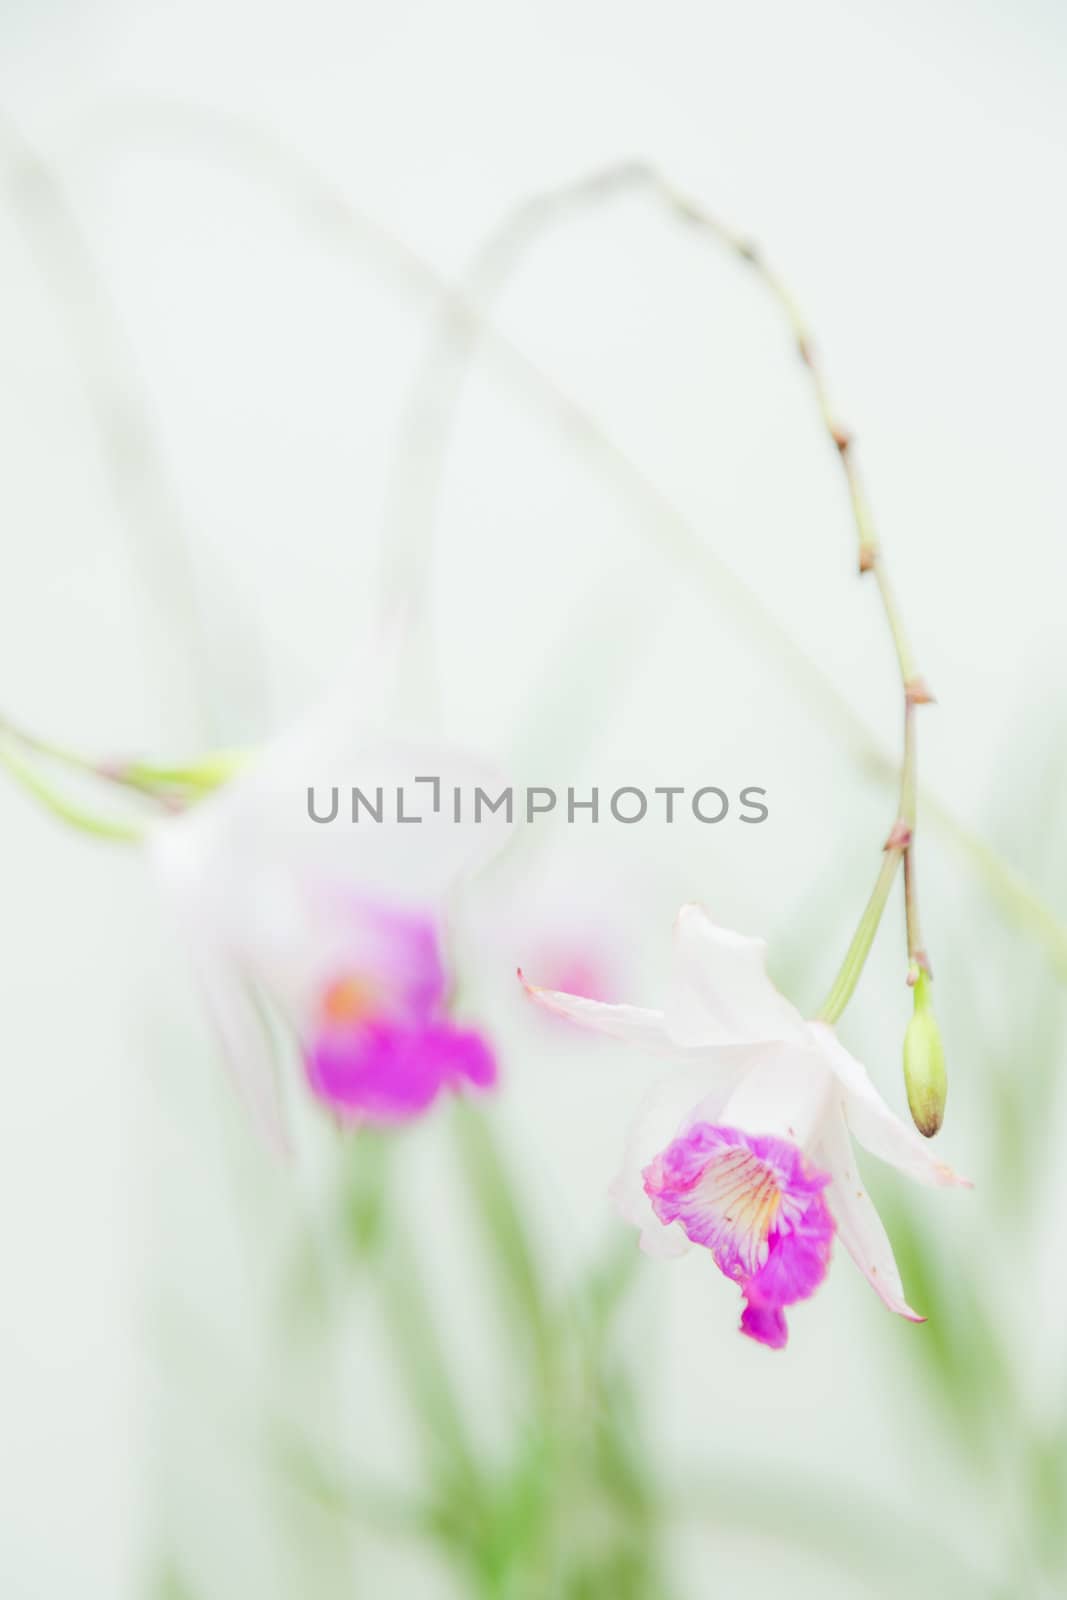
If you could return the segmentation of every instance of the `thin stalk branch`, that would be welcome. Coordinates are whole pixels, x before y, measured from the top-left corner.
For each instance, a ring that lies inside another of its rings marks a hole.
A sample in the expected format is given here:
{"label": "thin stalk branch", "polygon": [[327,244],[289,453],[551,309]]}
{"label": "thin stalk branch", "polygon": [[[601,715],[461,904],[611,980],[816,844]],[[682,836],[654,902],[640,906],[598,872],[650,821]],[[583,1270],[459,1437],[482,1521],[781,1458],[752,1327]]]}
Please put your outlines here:
{"label": "thin stalk branch", "polygon": [[[905,746],[901,766],[901,802],[879,877],[826,1005],[838,1016],[851,996],[881,917],[898,865],[908,857],[916,823],[914,706],[933,698],[916,669],[901,614],[890,582],[861,481],[850,434],[836,420],[825,375],[810,332],[794,298],[754,245],[675,187],[654,168],[637,162],[614,166],[526,202],[491,235],[466,276],[466,292],[482,306],[499,289],[524,249],[552,222],[633,189],[647,191],[685,223],[695,226],[728,250],[753,271],[784,314],[799,353],[808,371],[819,415],[842,466],[856,530],[860,572],[872,571],[898,662],[905,705]],[[464,357],[474,335],[468,327],[458,351],[447,327],[443,329],[445,348],[432,344],[415,385],[394,467],[393,480],[401,485],[419,477],[409,470],[412,460],[425,457],[426,406],[433,401],[432,379],[451,350],[454,394],[449,420],[456,416],[455,397],[465,369]],[[429,482],[431,503],[435,500],[449,438],[449,428],[438,426]],[[411,613],[420,614],[419,585],[425,582],[426,562],[412,560],[409,550],[403,565],[417,594]],[[910,930],[919,926],[914,871],[908,867],[909,903],[909,977],[914,967]],[[397,545],[410,545],[410,537]]]}
{"label": "thin stalk branch", "polygon": [[23,789],[61,821],[78,830],[97,837],[125,843],[138,842],[143,838],[144,829],[135,823],[103,818],[87,811],[57,791],[6,744],[4,740],[0,738],[0,763]]}
{"label": "thin stalk branch", "polygon": [[6,739],[28,754],[65,767],[84,776],[136,794],[141,800],[152,800],[169,812],[181,810],[218,787],[236,772],[240,757],[221,752],[189,766],[161,766],[137,760],[103,761],[87,757],[28,731],[0,714],[0,739]]}
{"label": "thin stalk branch", "polygon": [[[865,772],[889,779],[897,768],[832,679],[807,655],[763,602],[708,545],[697,527],[586,408],[493,323],[483,300],[472,298],[464,283],[454,283],[377,220],[359,210],[337,182],[266,128],[231,113],[192,102],[127,97],[116,100],[75,128],[72,154],[91,160],[101,147],[161,144],[188,150],[199,145],[216,165],[221,162],[274,193],[331,247],[346,251],[363,267],[368,257],[418,295],[440,305],[442,325],[475,330],[471,356],[483,347],[496,371],[588,449],[623,495],[644,512],[639,531],[658,536],[656,548],[705,585],[731,621],[760,642]],[[1067,926],[1036,890],[937,797],[924,790],[919,793],[926,813],[976,874],[1005,918],[1035,939],[1061,981],[1067,982]],[[847,467],[854,519],[869,531],[870,519],[853,458]],[[833,420],[819,368],[812,372],[824,420]],[[576,185],[566,202],[557,194],[548,216],[565,211],[581,195]],[[615,168],[620,185],[632,168]],[[602,174],[599,190],[610,192]]]}
{"label": "thin stalk branch", "polygon": [[[822,423],[841,463],[855,526],[860,572],[872,572],[898,663],[904,702],[904,742],[898,817],[888,840],[876,884],[821,1015],[833,1021],[843,1012],[861,974],[901,860],[905,871],[909,982],[914,982],[920,968],[929,970],[919,930],[918,898],[912,850],[917,826],[917,804],[915,707],[933,698],[917,670],[901,612],[888,573],[860,476],[850,432],[837,420],[823,366],[806,322],[794,298],[777,273],[766,264],[760,249],[677,189],[654,168],[638,165],[608,170],[561,193],[557,204],[564,208],[605,197],[631,186],[648,189],[679,216],[716,240],[750,268],[782,309],[809,377]],[[551,196],[528,208],[519,225],[529,227],[531,219],[555,206]]]}
{"label": "thin stalk branch", "polygon": [[[910,879],[914,888],[913,872],[910,862],[916,802],[916,749],[914,703],[905,696],[904,744],[898,814],[883,849],[883,857],[875,885],[831,989],[818,1014],[820,1019],[834,1025],[843,1013],[858,983],[883,915],[898,869],[903,861],[906,887]],[[912,923],[909,917],[909,975],[910,969]],[[916,905],[914,927],[918,927]]]}
{"label": "thin stalk branch", "polygon": [[915,702],[910,696],[905,695],[905,756],[901,800],[901,818],[907,833],[907,843],[904,854],[904,876],[906,931],[908,962],[908,984],[914,986],[921,971],[932,977],[921,930],[916,876],[915,841],[917,802],[917,785],[915,739]]}

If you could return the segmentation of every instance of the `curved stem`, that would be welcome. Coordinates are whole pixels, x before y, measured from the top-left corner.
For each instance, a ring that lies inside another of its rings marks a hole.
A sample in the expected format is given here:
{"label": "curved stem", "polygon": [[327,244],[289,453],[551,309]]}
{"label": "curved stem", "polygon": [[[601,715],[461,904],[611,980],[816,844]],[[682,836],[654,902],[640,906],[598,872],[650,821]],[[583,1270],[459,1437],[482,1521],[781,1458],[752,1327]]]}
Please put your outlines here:
{"label": "curved stem", "polygon": [[[863,770],[890,777],[895,769],[881,745],[835,684],[795,641],[764,603],[707,544],[697,527],[590,412],[490,321],[486,308],[373,218],[362,213],[334,181],[268,130],[238,116],[196,103],[129,98],[111,104],[99,118],[83,120],[77,130],[77,154],[91,157],[94,142],[151,142],[153,135],[171,136],[184,148],[199,140],[214,161],[221,161],[274,191],[326,238],[364,261],[368,254],[421,295],[442,303],[444,318],[475,329],[498,373],[543,407],[598,458],[606,474],[645,514],[649,533],[655,527],[666,555],[705,584],[730,617],[757,637],[836,734]],[[1038,893],[994,849],[933,795],[920,791],[927,814],[980,879],[1004,916],[1033,937],[1062,981],[1067,982],[1067,926]],[[581,186],[523,208],[527,223],[569,208],[590,186],[605,194],[610,188],[603,174],[597,184]],[[870,520],[853,458],[848,461],[849,492],[856,520],[869,530]],[[811,368],[824,421],[833,422],[819,368]],[[616,185],[629,182],[645,168],[614,168]]]}
{"label": "curved stem", "polygon": [[94,836],[120,842],[141,842],[145,831],[137,824],[99,817],[85,810],[56,791],[0,739],[0,763],[23,789],[61,820],[76,829]]}
{"label": "curved stem", "polygon": [[914,984],[920,970],[929,971],[919,929],[918,905],[915,884],[913,852],[917,786],[916,762],[915,707],[913,700],[905,694],[904,747],[898,815],[884,847],[883,860],[875,886],[831,989],[818,1014],[821,1020],[834,1024],[843,1013],[860,978],[899,866],[904,865],[909,984]]}
{"label": "curved stem", "polygon": [[240,752],[216,752],[195,763],[163,766],[135,759],[108,761],[94,760],[27,731],[0,714],[0,739],[6,738],[31,754],[62,765],[85,776],[134,792],[140,797],[153,800],[168,810],[181,809],[214,790],[235,774],[246,757]]}
{"label": "curved stem", "polygon": [[851,998],[864,968],[900,865],[902,853],[899,848],[891,847],[886,849],[875,885],[834,982],[818,1014],[820,1020],[833,1024],[839,1020]]}
{"label": "curved stem", "polygon": [[[908,885],[909,979],[918,969],[918,913],[914,874],[907,861],[916,824],[916,804],[914,707],[933,698],[918,673],[861,483],[850,434],[834,418],[828,386],[809,331],[792,295],[755,246],[677,189],[654,168],[636,162],[610,167],[558,190],[533,197],[493,232],[466,276],[467,292],[483,304],[490,291],[499,288],[523,247],[552,220],[633,188],[648,190],[685,222],[696,226],[723,245],[755,272],[784,314],[810,376],[817,408],[843,468],[857,536],[860,571],[873,573],[897,659],[905,704],[905,732],[899,811],[878,880],[826,1004],[838,1016],[854,990],[881,917],[898,864],[904,858]],[[408,431],[404,435],[394,476],[399,483],[418,476],[408,471],[425,429],[419,403],[425,405],[431,377],[441,364],[441,354],[430,357],[413,393]],[[437,456],[430,482],[432,494],[439,480],[448,431],[440,427],[437,436]],[[410,561],[410,570],[417,573],[420,564]],[[471,341],[470,329],[464,330],[468,346]]]}
{"label": "curved stem", "polygon": [[917,789],[914,726],[914,702],[906,695],[905,724],[905,760],[902,780],[901,819],[907,834],[907,842],[904,854],[904,875],[906,930],[908,961],[908,984],[914,986],[921,972],[925,972],[928,978],[932,976],[921,932],[915,862],[915,839],[917,804]]}
{"label": "curved stem", "polygon": [[28,750],[47,759],[61,763],[88,776],[104,778],[109,776],[106,769],[93,761],[23,729],[5,716],[0,715],[0,736],[8,738]]}

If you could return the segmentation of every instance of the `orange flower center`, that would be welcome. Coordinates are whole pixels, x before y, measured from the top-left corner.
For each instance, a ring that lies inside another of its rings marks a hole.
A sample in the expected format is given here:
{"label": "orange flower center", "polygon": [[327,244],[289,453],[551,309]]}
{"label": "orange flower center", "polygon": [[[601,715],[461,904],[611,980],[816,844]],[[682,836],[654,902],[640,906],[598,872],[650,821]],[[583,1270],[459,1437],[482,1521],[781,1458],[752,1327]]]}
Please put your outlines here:
{"label": "orange flower center", "polygon": [[321,1004],[323,1020],[330,1023],[347,1023],[361,1020],[373,1014],[378,1007],[378,998],[375,985],[369,980],[357,975],[347,975],[332,982],[323,993]]}

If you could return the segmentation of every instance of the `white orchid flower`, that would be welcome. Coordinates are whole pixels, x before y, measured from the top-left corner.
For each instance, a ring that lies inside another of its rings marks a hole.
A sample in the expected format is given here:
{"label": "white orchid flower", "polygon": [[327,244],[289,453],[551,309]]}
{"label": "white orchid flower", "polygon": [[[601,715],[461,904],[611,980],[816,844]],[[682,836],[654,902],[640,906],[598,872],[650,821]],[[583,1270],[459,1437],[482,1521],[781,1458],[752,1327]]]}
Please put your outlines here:
{"label": "white orchid flower", "polygon": [[858,1174],[852,1140],[919,1183],[935,1186],[967,1185],[884,1103],[861,1064],[845,1050],[828,1024],[807,1021],[772,984],[765,971],[765,943],[718,927],[700,906],[684,906],[676,921],[674,971],[664,1011],[605,1004],[563,992],[527,987],[538,1004],[585,1027],[674,1060],[676,1068],[654,1087],[635,1119],[612,1193],[619,1212],[639,1229],[642,1248],[654,1256],[676,1256],[701,1245],[746,1297],[740,1331],[772,1348],[784,1347],[788,1333],[783,1309],[813,1294],[827,1273],[834,1232],[889,1309],[915,1322],[923,1320],[907,1303],[889,1239]]}
{"label": "white orchid flower", "polygon": [[[158,823],[148,844],[166,894],[177,911],[210,1014],[241,1096],[270,1144],[285,1149],[287,1140],[269,1018],[280,1018],[296,1039],[310,1090],[342,1118],[398,1122],[419,1114],[446,1088],[489,1087],[497,1077],[493,1050],[477,1030],[458,1026],[450,1016],[442,942],[445,908],[458,881],[501,841],[503,825],[490,815],[475,823],[470,802],[475,786],[501,786],[486,769],[450,750],[385,739],[367,719],[367,680],[353,674],[351,692],[336,696],[189,811]],[[379,822],[362,803],[352,821],[352,787],[382,810]],[[329,816],[336,792],[336,814],[330,822],[313,820],[308,791],[314,791],[316,815]],[[455,820],[454,790],[463,796],[464,820]],[[351,712],[355,700],[365,709],[359,720]]]}

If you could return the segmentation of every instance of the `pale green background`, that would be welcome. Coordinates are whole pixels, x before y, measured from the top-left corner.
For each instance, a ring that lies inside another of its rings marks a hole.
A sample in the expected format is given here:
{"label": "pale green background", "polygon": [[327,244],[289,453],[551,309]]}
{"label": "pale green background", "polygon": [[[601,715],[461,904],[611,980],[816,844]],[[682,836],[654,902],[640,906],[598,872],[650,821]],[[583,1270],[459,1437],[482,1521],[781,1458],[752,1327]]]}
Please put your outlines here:
{"label": "pale green background", "polygon": [[[424,294],[279,193],[269,160],[250,171],[196,105],[268,130],[442,271],[457,273],[495,219],[528,193],[627,154],[652,157],[766,246],[807,309],[861,461],[936,710],[922,718],[922,774],[961,818],[984,829],[1061,908],[1064,528],[1065,59],[1064,13],[1050,4],[557,4],[62,4],[0,12],[0,102],[65,181],[125,342],[100,342],[100,301],[75,303],[8,201],[0,215],[1,676],[3,708],[41,731],[90,749],[177,753],[265,732],[331,674],[371,617],[390,451],[431,308]],[[165,1547],[179,1551],[201,1600],[315,1595],[286,1509],[258,1466],[249,1409],[291,1369],[266,1327],[290,1218],[317,1204],[314,1173],[283,1180],[262,1165],[233,1110],[177,950],[138,862],[66,834],[3,787],[3,1138],[0,1170],[1,1591],[13,1600],[142,1595],[145,1566]],[[774,969],[801,1005],[816,1005],[868,888],[891,803],[729,606],[674,563],[657,528],[539,406],[479,367],[447,470],[432,575],[446,731],[519,764],[526,781],[764,784],[773,810],[765,828],[576,829],[553,840],[519,914],[497,906],[483,992],[508,1066],[501,1130],[534,1199],[544,1254],[562,1281],[607,1222],[603,1188],[648,1067],[532,1026],[510,987],[510,968],[561,917],[589,932],[630,998],[655,1002],[676,903],[701,897],[723,921],[771,937]],[[672,1542],[678,1590],[696,1595],[956,1593],[931,1554],[930,1530],[1009,1596],[1051,1593],[1029,1569],[1038,1527],[1062,1523],[1065,1334],[1059,1008],[1037,949],[1002,923],[942,838],[929,835],[920,868],[953,1085],[943,1148],[978,1184],[974,1195],[923,1193],[910,1213],[981,1305],[1010,1355],[1004,1396],[966,1317],[953,1330],[962,1396],[943,1402],[921,1330],[890,1320],[843,1255],[779,1357],[737,1339],[735,1295],[702,1261],[645,1268],[629,1339],[644,1358],[652,1444],[663,1470],[735,1485]],[[504,297],[501,322],[661,482],[892,752],[899,699],[882,617],[856,578],[847,502],[780,322],[742,271],[630,201],[545,239]],[[483,1340],[482,1300],[441,1126],[415,1132],[404,1152],[454,1347],[492,1434],[505,1408]],[[895,909],[843,1031],[900,1110],[898,1051],[907,1010]],[[406,1445],[389,1389],[373,1381],[374,1335],[355,1318],[339,1341],[353,1370],[348,1409],[329,1416],[359,1462],[402,1477]],[[97,407],[145,401],[176,497],[166,517],[151,495],[119,505],[84,387]],[[360,1539],[348,1594],[450,1594],[424,1563]],[[820,1504],[810,1544],[791,1538],[790,1495],[815,1490]],[[184,602],[176,535],[193,565],[197,629]]]}

